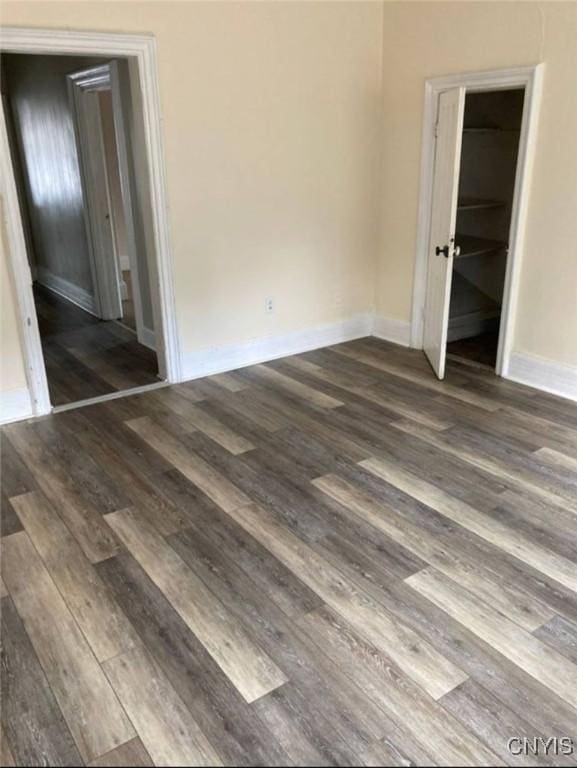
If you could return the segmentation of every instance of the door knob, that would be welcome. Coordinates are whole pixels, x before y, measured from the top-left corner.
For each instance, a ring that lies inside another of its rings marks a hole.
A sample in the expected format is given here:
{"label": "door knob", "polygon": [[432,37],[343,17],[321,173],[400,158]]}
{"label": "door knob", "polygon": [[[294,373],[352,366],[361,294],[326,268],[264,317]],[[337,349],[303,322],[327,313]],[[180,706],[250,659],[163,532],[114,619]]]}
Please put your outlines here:
{"label": "door knob", "polygon": [[439,255],[443,254],[447,259],[449,255],[449,247],[450,246],[446,245],[445,246],[441,248],[442,247],[437,246],[435,250],[435,255]]}

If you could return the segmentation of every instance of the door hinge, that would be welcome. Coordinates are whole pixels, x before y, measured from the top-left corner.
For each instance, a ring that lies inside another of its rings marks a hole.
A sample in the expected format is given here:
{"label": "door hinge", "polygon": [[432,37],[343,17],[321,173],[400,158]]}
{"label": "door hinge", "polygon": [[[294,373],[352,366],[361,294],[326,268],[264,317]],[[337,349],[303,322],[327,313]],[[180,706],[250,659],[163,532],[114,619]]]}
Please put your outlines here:
{"label": "door hinge", "polygon": [[438,122],[434,124],[433,132],[434,138],[438,138]]}

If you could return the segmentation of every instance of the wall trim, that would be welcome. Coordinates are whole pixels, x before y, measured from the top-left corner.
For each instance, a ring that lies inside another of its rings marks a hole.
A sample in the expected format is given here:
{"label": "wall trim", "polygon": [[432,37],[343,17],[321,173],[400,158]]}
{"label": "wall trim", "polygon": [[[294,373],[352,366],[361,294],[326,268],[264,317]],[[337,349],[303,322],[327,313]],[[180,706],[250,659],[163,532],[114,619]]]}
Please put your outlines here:
{"label": "wall trim", "polygon": [[373,319],[373,326],[372,335],[377,338],[401,345],[405,347],[410,346],[411,338],[411,325],[408,321],[404,321],[379,315],[375,315]]}
{"label": "wall trim", "polygon": [[184,354],[181,368],[183,381],[229,371],[247,366],[272,360],[371,335],[372,327],[372,314],[361,314],[347,320],[283,334],[261,337],[236,345],[208,348]]}
{"label": "wall trim", "polygon": [[58,295],[93,315],[98,316],[95,298],[90,292],[66,279],[54,274],[47,268],[40,266],[37,269],[37,282]]}
{"label": "wall trim", "polygon": [[0,424],[5,424],[30,418],[34,416],[29,389],[25,387],[0,392]]}
{"label": "wall trim", "polygon": [[577,366],[571,366],[558,363],[551,360],[525,353],[513,352],[510,358],[509,370],[506,378],[519,383],[524,384],[555,395],[577,401]]}
{"label": "wall trim", "polygon": [[[368,314],[360,314],[348,320],[284,334],[257,338],[241,344],[209,348],[186,354],[182,362],[183,381],[190,380],[228,371],[368,336],[372,336],[406,347],[410,346],[410,322]],[[577,366],[569,366],[526,353],[512,352],[508,379],[562,397],[577,401]],[[35,416],[28,388],[0,391],[0,425],[31,418]],[[116,392],[102,398],[96,398],[53,409],[58,411],[165,386],[168,382],[160,382],[128,391]]]}
{"label": "wall trim", "polygon": [[150,329],[143,326],[140,330],[138,335],[138,339],[139,343],[145,346],[153,351],[156,351],[156,344],[155,335],[154,331]]}

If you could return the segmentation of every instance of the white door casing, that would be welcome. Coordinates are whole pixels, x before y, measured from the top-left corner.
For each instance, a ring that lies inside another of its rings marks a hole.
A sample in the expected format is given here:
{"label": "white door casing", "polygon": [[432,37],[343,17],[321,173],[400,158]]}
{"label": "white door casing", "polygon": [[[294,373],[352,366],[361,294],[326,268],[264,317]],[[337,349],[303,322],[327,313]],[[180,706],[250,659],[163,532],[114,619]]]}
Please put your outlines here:
{"label": "white door casing", "polygon": [[434,175],[435,142],[433,129],[437,119],[439,98],[443,92],[461,86],[465,88],[467,93],[522,88],[525,95],[519,144],[509,240],[509,251],[502,306],[496,369],[497,375],[508,377],[512,349],[526,226],[533,164],[538,145],[538,127],[542,88],[546,64],[538,63],[529,66],[461,73],[432,78],[425,81],[419,204],[411,324],[411,346],[422,350],[424,342],[424,323],[431,223],[431,205]]}
{"label": "white door casing", "polygon": [[436,132],[435,159],[432,202],[424,324],[424,337],[423,348],[438,378],[444,379],[452,272],[455,249],[455,233],[465,96],[465,87],[456,87],[440,94]]}
{"label": "white door casing", "polygon": [[128,139],[126,132],[123,99],[120,73],[117,61],[113,60],[108,64],[112,102],[113,119],[120,179],[123,208],[126,232],[126,246],[129,260],[132,288],[132,297],[134,305],[134,315],[138,341],[145,346],[149,346],[150,331],[145,328],[142,305],[142,287],[137,249],[135,227],[133,211],[133,202],[135,198],[132,187],[133,175],[131,171],[131,160]]}

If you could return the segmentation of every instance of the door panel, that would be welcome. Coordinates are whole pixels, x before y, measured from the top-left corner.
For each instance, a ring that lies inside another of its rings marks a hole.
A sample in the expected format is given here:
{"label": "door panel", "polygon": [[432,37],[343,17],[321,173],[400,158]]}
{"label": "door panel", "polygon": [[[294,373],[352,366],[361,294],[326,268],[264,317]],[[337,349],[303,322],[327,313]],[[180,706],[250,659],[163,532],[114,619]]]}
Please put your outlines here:
{"label": "door panel", "polygon": [[465,95],[465,88],[459,87],[440,94],[435,151],[435,160],[427,284],[424,323],[424,350],[438,378],[444,378],[452,271],[455,248],[454,244]]}
{"label": "door panel", "polygon": [[69,76],[72,101],[74,109],[76,133],[86,215],[88,236],[92,262],[93,276],[98,302],[99,316],[105,320],[122,318],[122,307],[120,287],[120,274],[114,239],[112,224],[110,196],[108,184],[105,150],[103,139],[98,91],[103,85],[98,82],[90,82],[91,72],[99,70],[86,70]]}

